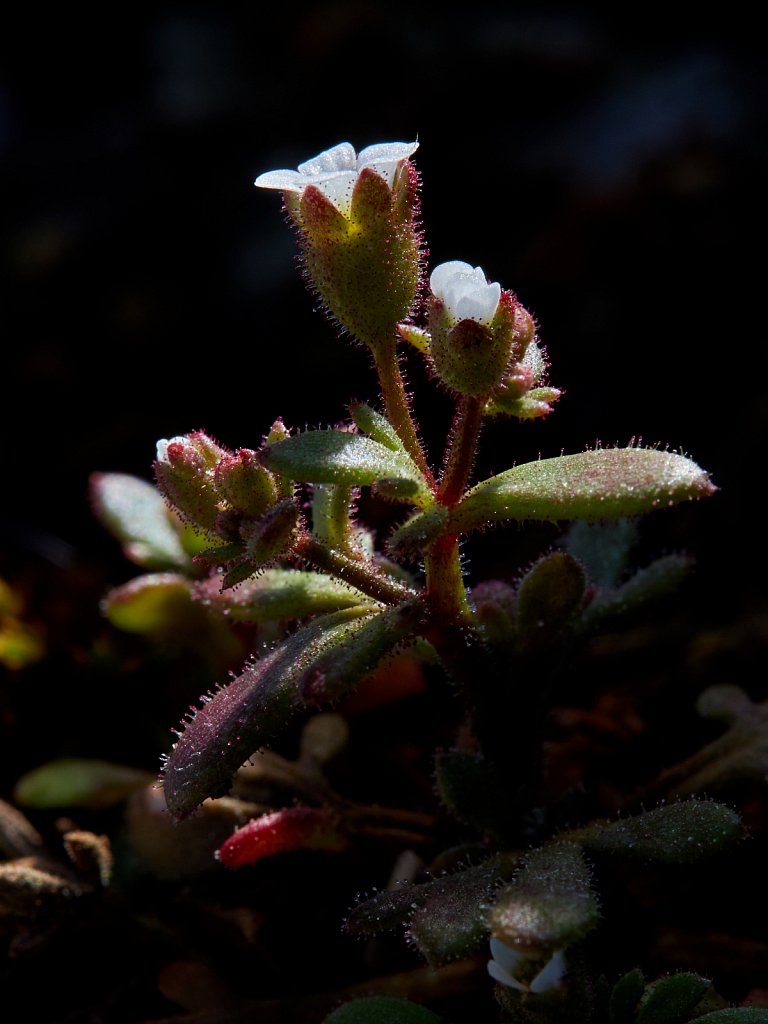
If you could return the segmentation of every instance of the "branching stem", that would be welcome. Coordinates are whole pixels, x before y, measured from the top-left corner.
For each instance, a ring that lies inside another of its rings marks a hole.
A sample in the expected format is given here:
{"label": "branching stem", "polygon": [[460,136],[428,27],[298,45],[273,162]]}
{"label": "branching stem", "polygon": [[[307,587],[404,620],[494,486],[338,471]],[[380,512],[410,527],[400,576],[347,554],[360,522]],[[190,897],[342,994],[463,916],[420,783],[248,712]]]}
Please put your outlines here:
{"label": "branching stem", "polygon": [[328,547],[320,543],[307,533],[303,533],[295,543],[294,551],[297,556],[321,570],[340,579],[381,603],[393,606],[418,595],[416,591],[376,568],[369,562],[352,558],[337,549]]}

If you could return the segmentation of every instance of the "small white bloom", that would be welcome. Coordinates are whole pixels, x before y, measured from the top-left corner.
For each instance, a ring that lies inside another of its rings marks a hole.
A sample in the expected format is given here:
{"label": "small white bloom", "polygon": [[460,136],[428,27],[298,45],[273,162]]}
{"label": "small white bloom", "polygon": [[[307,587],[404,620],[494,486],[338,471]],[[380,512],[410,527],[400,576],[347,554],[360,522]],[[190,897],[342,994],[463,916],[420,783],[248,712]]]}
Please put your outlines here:
{"label": "small white bloom", "polygon": [[171,464],[168,455],[168,445],[175,443],[187,443],[188,439],[183,436],[176,436],[169,439],[161,439],[157,441],[156,456],[156,461]]}
{"label": "small white bloom", "polygon": [[472,268],[469,264],[459,261],[451,261],[439,265],[433,271],[430,278],[430,286],[433,293],[444,302],[447,308],[456,320],[472,319],[481,324],[487,325],[493,320],[500,300],[501,288],[498,283],[488,283],[485,275],[480,267]]}
{"label": "small white bloom", "polygon": [[565,973],[565,963],[563,951],[556,951],[528,985],[521,982],[512,974],[516,968],[527,959],[521,952],[492,937],[490,941],[491,952],[493,959],[489,961],[487,967],[489,975],[500,984],[513,988],[519,991],[540,994],[558,986]]}
{"label": "small white bloom", "polygon": [[347,141],[324,151],[317,156],[299,165],[297,170],[281,169],[260,174],[254,182],[256,186],[301,194],[308,185],[314,185],[344,214],[349,213],[353,188],[361,171],[368,166],[382,177],[391,189],[393,185],[395,172],[400,162],[410,157],[418,147],[418,142],[406,143],[400,142],[377,144],[366,147],[358,155]]}

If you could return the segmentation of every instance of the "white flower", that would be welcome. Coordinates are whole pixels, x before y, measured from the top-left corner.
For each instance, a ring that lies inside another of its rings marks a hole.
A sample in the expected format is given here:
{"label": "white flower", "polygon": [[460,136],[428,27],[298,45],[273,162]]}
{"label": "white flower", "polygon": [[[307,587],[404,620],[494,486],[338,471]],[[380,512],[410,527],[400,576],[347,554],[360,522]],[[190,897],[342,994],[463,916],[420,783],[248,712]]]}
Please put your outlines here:
{"label": "white flower", "polygon": [[540,994],[558,986],[565,973],[564,953],[558,950],[528,984],[524,984],[514,976],[513,971],[528,957],[492,936],[490,943],[492,957],[487,966],[488,972],[493,979],[503,985],[525,992]]}
{"label": "white flower", "polygon": [[430,286],[433,293],[444,302],[448,310],[456,320],[472,319],[481,324],[487,325],[493,320],[500,300],[501,288],[498,283],[488,283],[484,273],[480,267],[473,268],[468,264],[457,260],[441,264],[434,269],[430,278]]}
{"label": "white flower", "polygon": [[258,176],[254,183],[257,187],[268,188],[301,194],[308,185],[314,185],[344,214],[349,213],[353,188],[361,171],[368,166],[383,178],[389,187],[393,187],[395,171],[400,162],[410,157],[418,147],[418,142],[406,143],[397,142],[377,144],[366,147],[358,155],[349,142],[343,142],[321,153],[317,156],[299,165],[298,170],[281,169],[264,173]]}

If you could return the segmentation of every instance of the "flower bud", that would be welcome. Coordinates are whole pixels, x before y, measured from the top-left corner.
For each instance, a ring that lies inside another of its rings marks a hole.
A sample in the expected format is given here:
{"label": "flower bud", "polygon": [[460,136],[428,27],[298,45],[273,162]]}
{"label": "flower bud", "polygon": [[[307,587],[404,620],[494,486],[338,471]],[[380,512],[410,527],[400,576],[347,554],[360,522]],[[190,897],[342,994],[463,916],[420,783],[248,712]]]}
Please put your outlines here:
{"label": "flower bud", "polygon": [[299,511],[293,499],[283,499],[271,507],[257,521],[244,523],[241,532],[243,539],[246,543],[246,562],[253,568],[271,564],[287,553],[292,545],[298,525]]}
{"label": "flower bud", "polygon": [[329,314],[349,333],[372,348],[393,336],[398,322],[407,319],[416,297],[419,279],[420,236],[414,221],[417,205],[417,174],[408,160],[418,143],[392,143],[369,146],[357,155],[349,143],[343,143],[300,165],[298,171],[279,170],[258,176],[256,186],[283,190],[287,207],[298,228],[305,273],[310,286],[318,292]]}
{"label": "flower bud", "polygon": [[430,352],[437,375],[452,390],[461,394],[474,397],[489,395],[502,381],[511,361],[521,357],[532,336],[532,320],[510,292],[503,291],[498,283],[488,283],[482,270],[461,262],[455,261],[437,266],[431,275],[430,284],[433,294],[429,304]]}
{"label": "flower bud", "polygon": [[158,488],[166,499],[180,514],[184,519],[208,532],[214,532],[216,521],[220,508],[221,497],[216,487],[214,476],[216,464],[228,453],[203,432],[197,431],[185,436],[163,439],[157,442],[157,460],[154,465]]}
{"label": "flower bud", "polygon": [[216,487],[223,497],[238,511],[249,517],[258,518],[277,500],[277,489],[272,474],[259,463],[257,453],[248,449],[239,449],[236,453],[224,455],[217,465],[214,476]]}

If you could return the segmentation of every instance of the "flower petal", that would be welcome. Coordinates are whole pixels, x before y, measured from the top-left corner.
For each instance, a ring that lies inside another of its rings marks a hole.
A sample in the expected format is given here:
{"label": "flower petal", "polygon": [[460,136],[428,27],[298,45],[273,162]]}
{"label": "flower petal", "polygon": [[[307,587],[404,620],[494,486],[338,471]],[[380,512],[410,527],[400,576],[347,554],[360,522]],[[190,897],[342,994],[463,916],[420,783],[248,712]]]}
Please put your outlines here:
{"label": "flower petal", "polygon": [[342,214],[348,214],[351,208],[352,194],[358,175],[356,171],[345,171],[317,180],[314,184],[334,205]]}
{"label": "flower petal", "polygon": [[282,169],[260,174],[254,181],[254,185],[258,187],[277,189],[284,191],[301,192],[309,182],[305,176],[294,170]]}
{"label": "flower petal", "polygon": [[357,158],[357,169],[382,161],[395,163],[408,158],[418,149],[419,142],[404,143],[400,142],[394,142],[371,145],[362,149]]}
{"label": "flower petal", "polygon": [[450,261],[441,264],[434,268],[430,277],[430,287],[433,294],[445,301],[444,290],[450,278],[457,274],[471,275],[473,272],[471,265],[460,261]]}
{"label": "flower petal", "polygon": [[456,304],[455,311],[458,319],[465,319],[470,318],[482,324],[489,324],[493,318],[498,307],[501,291],[500,285],[496,283],[474,288],[462,296]]}
{"label": "flower petal", "polygon": [[522,992],[527,992],[528,990],[525,986],[500,966],[496,960],[490,960],[487,965],[488,974],[496,981],[505,986],[516,989]]}
{"label": "flower petal", "polygon": [[313,180],[335,172],[355,170],[356,164],[356,156],[354,148],[346,141],[322,152],[315,157],[298,165],[299,172]]}
{"label": "flower petal", "polygon": [[490,942],[491,955],[504,971],[511,972],[525,957],[516,949],[509,946],[496,937],[491,937]]}
{"label": "flower petal", "polygon": [[539,994],[557,986],[564,976],[566,969],[563,951],[557,951],[538,974],[534,978],[531,982],[529,988],[532,993]]}

